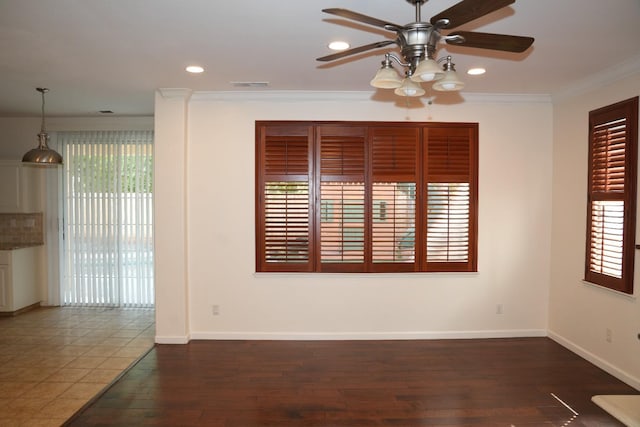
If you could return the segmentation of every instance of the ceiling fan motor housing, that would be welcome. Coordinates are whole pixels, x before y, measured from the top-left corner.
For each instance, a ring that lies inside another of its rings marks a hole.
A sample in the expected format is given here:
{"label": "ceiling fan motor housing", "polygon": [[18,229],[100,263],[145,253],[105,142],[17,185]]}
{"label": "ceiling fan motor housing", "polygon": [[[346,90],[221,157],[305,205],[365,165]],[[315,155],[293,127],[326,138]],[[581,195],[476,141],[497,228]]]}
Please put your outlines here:
{"label": "ceiling fan motor housing", "polygon": [[433,58],[436,50],[436,46],[441,36],[434,26],[428,23],[422,22],[415,22],[405,26],[403,30],[398,33],[397,43],[400,47],[402,55],[405,61],[416,66],[418,61],[426,57]]}

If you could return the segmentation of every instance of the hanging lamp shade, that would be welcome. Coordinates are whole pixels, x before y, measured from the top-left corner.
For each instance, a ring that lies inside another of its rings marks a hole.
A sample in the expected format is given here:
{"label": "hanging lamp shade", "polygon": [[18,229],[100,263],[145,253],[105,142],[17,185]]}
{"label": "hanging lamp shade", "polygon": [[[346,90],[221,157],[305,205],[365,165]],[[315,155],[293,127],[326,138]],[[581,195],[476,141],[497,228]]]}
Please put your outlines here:
{"label": "hanging lamp shade", "polygon": [[36,90],[40,92],[42,96],[42,115],[41,130],[38,134],[38,147],[35,148],[27,152],[22,158],[22,162],[35,165],[47,166],[51,165],[54,166],[63,164],[63,159],[61,155],[53,149],[49,148],[48,144],[49,136],[46,131],[45,126],[45,99],[44,94],[49,90],[46,88],[37,88]]}
{"label": "hanging lamp shade", "polygon": [[444,77],[444,70],[438,64],[435,60],[430,58],[427,58],[419,62],[419,63],[411,78],[415,82],[428,82],[440,79]]}
{"label": "hanging lamp shade", "polygon": [[433,89],[439,91],[456,91],[460,90],[464,87],[464,83],[458,77],[456,71],[446,71],[444,77],[433,84]]}
{"label": "hanging lamp shade", "polygon": [[397,95],[407,97],[418,97],[424,95],[425,91],[419,84],[412,81],[410,77],[406,77],[403,82],[401,86],[395,89],[394,92]]}
{"label": "hanging lamp shade", "polygon": [[464,83],[458,76],[453,63],[452,62],[451,56],[446,56],[446,63],[444,66],[444,77],[435,82],[432,86],[434,90],[441,91],[456,91],[460,90],[464,87]]}
{"label": "hanging lamp shade", "polygon": [[376,73],[374,77],[370,82],[370,85],[377,88],[388,89],[393,89],[397,88],[401,86],[403,82],[402,78],[393,67],[391,63],[391,59],[389,54],[385,54],[385,59],[382,63],[381,67]]}

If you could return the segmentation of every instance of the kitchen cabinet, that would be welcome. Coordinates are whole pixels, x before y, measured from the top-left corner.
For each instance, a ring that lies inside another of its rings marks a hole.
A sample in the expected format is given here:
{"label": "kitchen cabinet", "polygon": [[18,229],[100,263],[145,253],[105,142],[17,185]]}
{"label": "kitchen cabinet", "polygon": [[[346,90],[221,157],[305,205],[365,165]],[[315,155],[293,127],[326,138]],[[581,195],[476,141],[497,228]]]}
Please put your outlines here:
{"label": "kitchen cabinet", "polygon": [[13,313],[20,310],[40,303],[41,299],[40,290],[40,271],[39,264],[40,254],[42,246],[28,247],[10,250],[0,250],[0,312],[7,313]]}
{"label": "kitchen cabinet", "polygon": [[37,167],[22,164],[21,162],[13,160],[0,160],[0,212],[5,213],[27,213],[41,211],[42,207],[41,197],[42,191],[41,170]]}

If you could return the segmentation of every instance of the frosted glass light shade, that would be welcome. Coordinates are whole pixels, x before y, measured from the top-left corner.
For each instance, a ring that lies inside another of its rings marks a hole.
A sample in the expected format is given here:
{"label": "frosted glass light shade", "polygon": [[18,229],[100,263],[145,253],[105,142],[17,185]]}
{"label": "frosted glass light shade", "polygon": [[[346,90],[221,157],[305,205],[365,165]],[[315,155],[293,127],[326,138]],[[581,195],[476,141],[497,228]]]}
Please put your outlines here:
{"label": "frosted glass light shade", "polygon": [[452,70],[445,71],[444,77],[433,84],[433,89],[439,91],[456,91],[461,90],[464,86],[464,82],[459,79],[456,72]]}
{"label": "frosted glass light shade", "polygon": [[400,87],[396,88],[394,92],[396,95],[408,97],[417,97],[421,96],[425,94],[425,90],[417,83],[413,82],[410,78],[405,78]]}
{"label": "frosted glass light shade", "polygon": [[396,71],[392,66],[384,66],[379,69],[374,77],[370,82],[371,86],[378,88],[387,89],[392,89],[399,88],[402,84],[402,79]]}
{"label": "frosted glass light shade", "polygon": [[420,61],[411,78],[415,82],[427,82],[431,81],[438,80],[444,77],[445,72],[438,64],[435,60],[431,59],[427,59]]}

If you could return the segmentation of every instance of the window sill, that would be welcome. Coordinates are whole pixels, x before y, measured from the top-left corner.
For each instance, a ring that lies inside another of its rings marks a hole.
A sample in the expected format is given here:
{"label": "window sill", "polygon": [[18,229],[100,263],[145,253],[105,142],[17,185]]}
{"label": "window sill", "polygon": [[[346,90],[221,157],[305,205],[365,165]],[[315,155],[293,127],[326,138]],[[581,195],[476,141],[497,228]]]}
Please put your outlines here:
{"label": "window sill", "polygon": [[636,295],[637,291],[637,286],[634,286],[634,294],[629,294],[609,288],[584,280],[580,280],[581,283],[590,287],[623,297],[634,301],[638,299]]}

